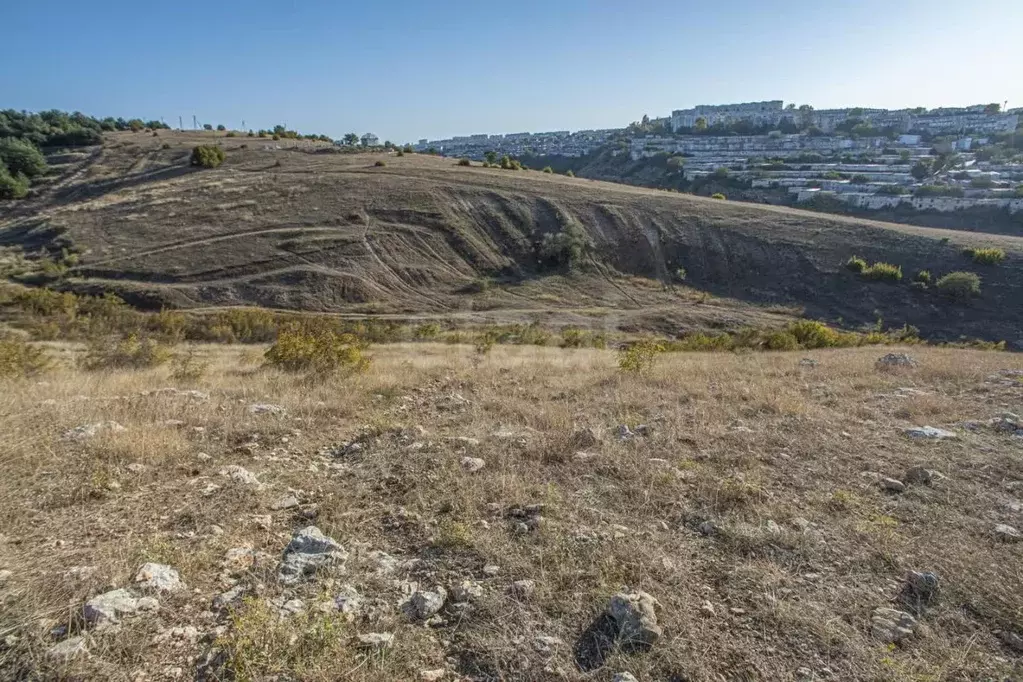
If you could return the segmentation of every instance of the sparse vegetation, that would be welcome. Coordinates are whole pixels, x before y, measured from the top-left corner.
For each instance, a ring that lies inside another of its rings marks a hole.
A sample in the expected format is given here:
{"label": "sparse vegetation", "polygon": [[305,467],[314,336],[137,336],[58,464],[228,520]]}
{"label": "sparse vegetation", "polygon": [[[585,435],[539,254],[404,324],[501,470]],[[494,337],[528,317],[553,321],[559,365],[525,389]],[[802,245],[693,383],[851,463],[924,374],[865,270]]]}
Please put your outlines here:
{"label": "sparse vegetation", "polygon": [[375,167],[384,167],[388,164],[383,160],[377,160],[374,164]]}
{"label": "sparse vegetation", "polygon": [[98,339],[91,344],[82,362],[82,366],[87,370],[144,369],[160,366],[167,363],[172,357],[171,349],[152,338],[141,338],[135,333],[120,341],[112,341],[108,339]]}
{"label": "sparse vegetation", "polygon": [[570,169],[566,171],[565,174],[568,177],[575,177],[575,173]]}
{"label": "sparse vegetation", "polygon": [[471,164],[471,160],[467,158],[463,158],[459,160],[457,165],[465,167],[469,167],[473,164]]}
{"label": "sparse vegetation", "polygon": [[618,367],[622,372],[639,374],[650,369],[659,355],[665,351],[664,345],[656,340],[645,339],[623,346],[618,352]]}
{"label": "sparse vegetation", "polygon": [[200,145],[193,148],[191,159],[191,165],[211,169],[219,167],[225,159],[226,155],[223,149],[215,145]]}
{"label": "sparse vegetation", "polygon": [[941,293],[955,300],[964,301],[981,294],[981,281],[978,275],[972,272],[956,271],[945,275],[937,280],[935,287]]}
{"label": "sparse vegetation", "polygon": [[10,337],[0,338],[0,378],[21,378],[33,376],[47,369],[50,365],[50,358],[44,350],[22,339]]}
{"label": "sparse vegetation", "polygon": [[851,256],[845,264],[846,268],[856,273],[863,273],[868,267],[866,260],[856,256]]}
{"label": "sparse vegetation", "polygon": [[963,249],[963,254],[972,259],[974,263],[985,265],[996,265],[1004,261],[1006,257],[1005,251],[1000,248],[968,248]]}
{"label": "sparse vegetation", "polygon": [[720,200],[726,200],[726,196],[722,193],[715,193],[711,195],[712,200],[713,199]]}
{"label": "sparse vegetation", "polygon": [[918,283],[922,283],[926,285],[930,285],[932,278],[931,273],[927,270],[920,270],[914,277],[914,281]]}
{"label": "sparse vegetation", "polygon": [[552,174],[554,172],[551,166],[547,165],[549,166],[545,166],[542,170],[543,173]]}
{"label": "sparse vegetation", "polygon": [[882,262],[877,262],[862,270],[860,274],[867,279],[874,280],[898,282],[902,280],[903,275],[901,267],[893,264]]}

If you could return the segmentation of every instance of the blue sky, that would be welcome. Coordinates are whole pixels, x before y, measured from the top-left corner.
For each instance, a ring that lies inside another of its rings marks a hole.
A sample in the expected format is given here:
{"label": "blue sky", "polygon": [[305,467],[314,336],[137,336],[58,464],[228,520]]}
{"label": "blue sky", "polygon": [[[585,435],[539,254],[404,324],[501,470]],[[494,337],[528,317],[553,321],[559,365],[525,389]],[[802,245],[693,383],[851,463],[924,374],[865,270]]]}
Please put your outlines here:
{"label": "blue sky", "polygon": [[8,2],[1,13],[7,65],[0,72],[0,108],[80,110],[89,114],[163,119],[176,127],[178,116],[238,128],[267,128],[281,122],[296,130],[332,135],[370,131],[397,142],[480,132],[496,133],[623,126],[645,114],[656,116],[691,105],[772,99],[817,106],[927,107],[999,101],[1023,107],[1023,0],[831,0],[795,3],[776,0],[648,0],[642,3],[605,0],[383,0],[365,1],[275,0],[144,3],[110,0],[103,2]]}

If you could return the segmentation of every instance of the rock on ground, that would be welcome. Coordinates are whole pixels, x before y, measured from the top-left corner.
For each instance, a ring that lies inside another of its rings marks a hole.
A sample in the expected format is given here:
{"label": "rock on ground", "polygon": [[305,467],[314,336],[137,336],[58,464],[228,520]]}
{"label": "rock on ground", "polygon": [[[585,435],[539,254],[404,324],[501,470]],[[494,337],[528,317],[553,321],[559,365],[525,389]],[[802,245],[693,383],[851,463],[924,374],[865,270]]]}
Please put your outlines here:
{"label": "rock on ground", "polygon": [[325,535],[314,525],[296,531],[283,553],[283,557],[278,569],[279,581],[287,585],[296,584],[314,575],[320,568],[330,564],[343,563],[349,554],[336,541]]}
{"label": "rock on ground", "polygon": [[887,607],[879,607],[873,613],[871,619],[871,633],[874,638],[886,643],[896,643],[914,634],[918,623],[910,614]]}
{"label": "rock on ground", "polygon": [[229,477],[234,482],[245,485],[260,486],[261,484],[257,477],[245,468],[238,465],[228,465],[219,471],[221,476]]}
{"label": "rock on ground", "polygon": [[902,481],[908,485],[930,485],[934,474],[929,470],[921,466],[914,466],[907,470],[902,477]]}
{"label": "rock on ground", "polygon": [[882,489],[890,492],[901,493],[905,491],[906,487],[903,482],[893,478],[883,477],[879,482]]}
{"label": "rock on ground", "polygon": [[910,428],[905,430],[906,435],[912,438],[919,438],[939,440],[952,439],[958,438],[956,433],[930,426],[928,426]]}
{"label": "rock on ground", "polygon": [[283,415],[286,411],[284,407],[272,404],[257,404],[259,403],[249,405],[249,412],[252,414],[264,414]]}
{"label": "rock on ground", "polygon": [[139,611],[156,610],[159,606],[158,601],[149,597],[137,598],[127,589],[118,589],[94,597],[85,603],[83,614],[85,619],[88,623],[97,627],[101,627],[119,623],[122,618],[134,614]]}
{"label": "rock on ground", "polygon": [[918,366],[918,362],[908,354],[902,353],[889,353],[877,360],[875,364],[876,368],[880,370],[886,370],[898,368],[913,368]]}
{"label": "rock on ground", "polygon": [[471,457],[463,457],[461,460],[461,465],[463,469],[469,473],[474,473],[479,471],[485,467],[486,463],[484,459]]}
{"label": "rock on ground", "polygon": [[55,662],[66,662],[80,657],[84,658],[89,656],[88,640],[83,636],[77,636],[66,639],[48,648],[46,654],[47,658]]}
{"label": "rock on ground", "polygon": [[619,672],[621,673],[616,673],[612,679],[612,682],[638,682],[637,678],[629,672]]}
{"label": "rock on ground", "polygon": [[642,591],[615,594],[611,599],[608,608],[608,613],[615,621],[617,628],[618,638],[624,645],[634,647],[648,647],[655,643],[662,633],[662,629],[658,626],[655,610],[656,600],[650,595]]}
{"label": "rock on ground", "polygon": [[512,597],[521,601],[528,600],[534,594],[536,587],[535,581],[528,579],[514,581],[510,588],[510,593]]}
{"label": "rock on ground", "polygon": [[147,563],[140,567],[135,577],[135,582],[139,587],[160,592],[172,592],[185,588],[177,571],[168,565],[153,563]]}
{"label": "rock on ground", "polygon": [[1023,539],[1023,534],[1017,529],[1006,524],[998,524],[994,527],[994,531],[996,538],[1005,542],[1015,542]]}
{"label": "rock on ground", "polygon": [[466,580],[452,588],[451,594],[455,602],[473,602],[483,597],[484,593],[484,588],[480,583],[470,580]]}
{"label": "rock on ground", "polygon": [[356,636],[361,647],[375,649],[383,649],[389,647],[392,643],[395,636],[391,633],[369,633]]}
{"label": "rock on ground", "polygon": [[418,591],[406,602],[405,609],[409,616],[413,618],[422,620],[426,619],[440,611],[444,604],[447,598],[447,592],[443,588],[438,586],[433,591],[422,590]]}
{"label": "rock on ground", "polygon": [[444,678],[447,671],[442,668],[440,669],[424,670],[420,671],[420,679],[424,682],[436,682]]}
{"label": "rock on ground", "polygon": [[114,433],[126,431],[125,427],[118,423],[113,421],[107,421],[83,425],[67,431],[62,436],[68,440],[85,440],[96,436],[103,432],[109,432]]}

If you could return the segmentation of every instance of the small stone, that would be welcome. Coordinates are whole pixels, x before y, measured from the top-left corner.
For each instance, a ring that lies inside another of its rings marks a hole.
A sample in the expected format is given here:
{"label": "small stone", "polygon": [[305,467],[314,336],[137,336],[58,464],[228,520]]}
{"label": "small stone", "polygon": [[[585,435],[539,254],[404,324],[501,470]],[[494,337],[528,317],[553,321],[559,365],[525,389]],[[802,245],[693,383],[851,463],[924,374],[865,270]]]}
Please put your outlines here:
{"label": "small stone", "polygon": [[248,407],[250,414],[263,414],[282,415],[286,413],[286,411],[284,407],[278,405],[268,404],[253,404]]}
{"label": "small stone", "polygon": [[0,586],[5,585],[10,579],[13,575],[13,571],[5,569],[0,571]]}
{"label": "small stone", "polygon": [[907,637],[911,636],[916,630],[917,622],[910,614],[887,607],[879,607],[873,613],[871,619],[871,633],[873,637],[885,643],[896,643]]}
{"label": "small stone", "polygon": [[67,440],[86,440],[97,436],[105,432],[114,433],[127,431],[125,427],[118,423],[113,421],[107,421],[83,425],[67,431],[63,434],[63,438]]}
{"label": "small stone", "polygon": [[372,649],[379,650],[391,647],[394,637],[393,633],[369,633],[356,636],[361,647]]}
{"label": "small stone", "polygon": [[94,597],[86,602],[83,612],[84,618],[88,623],[97,627],[103,627],[119,623],[122,618],[140,611],[149,610],[155,610],[159,605],[155,599],[147,598],[137,598],[129,591],[125,589],[118,589]]}
{"label": "small stone", "polygon": [[994,528],[994,533],[996,538],[1004,542],[1016,542],[1023,538],[1023,534],[1017,529],[1006,524],[997,524]]}
{"label": "small stone", "polygon": [[908,354],[902,353],[890,353],[876,360],[875,366],[878,370],[888,370],[900,368],[913,368],[918,366],[918,362]]}
{"label": "small stone", "polygon": [[479,471],[485,467],[486,463],[484,459],[471,457],[463,457],[460,462],[463,469],[469,473],[474,473]]}
{"label": "small stone", "polygon": [[765,524],[765,528],[767,532],[773,535],[781,534],[782,530],[778,523],[773,520],[768,519]]}
{"label": "small stone", "polygon": [[433,591],[425,590],[420,590],[414,593],[405,605],[405,610],[408,615],[415,619],[424,620],[438,613],[444,605],[447,598],[447,592],[443,588],[438,586]]}
{"label": "small stone", "polygon": [[534,638],[534,647],[540,654],[549,655],[553,653],[564,644],[563,640],[557,637],[546,635],[539,635]]}
{"label": "small stone", "polygon": [[185,587],[177,571],[168,565],[153,563],[147,563],[140,567],[135,576],[135,583],[144,589],[167,593],[177,591]]}
{"label": "small stone", "polygon": [[328,565],[342,563],[347,559],[348,554],[336,541],[325,535],[314,525],[296,531],[284,552],[282,560],[278,568],[278,578],[284,585],[293,585],[309,578],[321,568]]}
{"label": "small stone", "polygon": [[525,579],[513,582],[509,589],[511,596],[516,599],[522,601],[528,600],[535,593],[536,585],[534,580]]}
{"label": "small stone", "polygon": [[436,682],[444,678],[447,671],[442,668],[440,669],[424,670],[420,671],[420,679],[424,682]]}
{"label": "small stone", "polygon": [[818,361],[814,359],[810,358],[801,358],[798,364],[801,367],[813,368],[818,366]]}
{"label": "small stone", "polygon": [[712,617],[716,615],[716,611],[714,606],[709,600],[705,600],[700,607],[700,611],[704,616]]}
{"label": "small stone", "polygon": [[920,439],[926,439],[939,440],[954,439],[959,436],[953,432],[929,426],[922,427],[915,427],[905,430],[906,435],[911,438]]}
{"label": "small stone", "polygon": [[[65,571],[64,576],[67,579],[77,581],[82,581],[86,580],[94,575],[98,569],[96,566],[73,566]],[[2,576],[0,576],[0,584],[4,583],[3,582]]]}
{"label": "small stone", "polygon": [[222,564],[225,569],[234,572],[240,572],[250,569],[255,563],[257,555],[256,551],[250,546],[243,546],[241,547],[231,548],[226,551]]}
{"label": "small stone", "polygon": [[484,596],[484,588],[480,583],[470,580],[465,580],[458,585],[452,588],[451,594],[455,602],[473,602]]}
{"label": "small stone", "polygon": [[905,484],[910,485],[930,485],[934,474],[929,470],[921,466],[914,466],[907,470],[904,474],[902,479]]}
{"label": "small stone", "polygon": [[711,536],[716,534],[720,531],[718,527],[713,521],[705,521],[700,523],[697,529],[700,534],[706,536]]}
{"label": "small stone", "polygon": [[906,595],[914,601],[925,605],[932,601],[938,594],[940,579],[935,573],[929,572],[925,572],[909,571],[906,577]]}
{"label": "small stone", "polygon": [[83,635],[69,638],[54,645],[47,649],[46,654],[47,658],[56,662],[65,662],[79,658],[85,658],[89,656],[88,641]]}
{"label": "small stone", "polygon": [[363,602],[362,596],[358,593],[356,589],[350,585],[343,585],[333,599],[333,604],[338,612],[348,615],[355,615],[361,610]]}
{"label": "small stone", "polygon": [[207,462],[213,459],[208,453],[202,452],[196,453],[196,459],[202,462]]}
{"label": "small stone", "polygon": [[623,424],[618,427],[617,431],[617,435],[619,440],[624,441],[630,440],[636,437],[636,433],[627,425]]}
{"label": "small stone", "polygon": [[127,465],[126,469],[130,472],[135,474],[139,474],[143,473],[146,469],[145,465],[138,463],[134,463]]}
{"label": "small stone", "polygon": [[300,502],[295,496],[289,495],[275,500],[270,506],[271,510],[276,511],[291,509],[300,506]]}
{"label": "small stone", "polygon": [[244,585],[238,585],[227,591],[216,595],[212,601],[212,606],[214,610],[221,611],[240,603],[247,590]]}
{"label": "small stone", "polygon": [[614,675],[611,682],[638,682],[637,678],[629,672],[619,672]]}
{"label": "small stone", "polygon": [[618,637],[626,647],[632,647],[643,648],[651,646],[662,635],[662,629],[658,626],[655,609],[656,600],[650,595],[642,591],[616,594],[612,597],[608,607],[608,613],[614,620],[617,626]]}
{"label": "small stone", "polygon": [[484,566],[482,570],[483,574],[489,577],[497,576],[500,572],[500,567],[497,565],[490,564]]}
{"label": "small stone", "polygon": [[600,456],[596,453],[592,453],[580,451],[574,454],[572,458],[574,462],[579,463],[586,463],[594,461]]}
{"label": "small stone", "polygon": [[884,477],[880,479],[879,484],[881,488],[887,491],[897,493],[901,493],[906,490],[906,486],[900,481],[892,478]]}
{"label": "small stone", "polygon": [[999,636],[1003,643],[1013,651],[1019,654],[1023,654],[1023,637],[1013,632],[1006,631],[1002,631]]}
{"label": "small stone", "polygon": [[261,484],[257,477],[245,468],[237,465],[229,465],[220,470],[219,475],[228,477],[234,482],[245,485],[260,486]]}

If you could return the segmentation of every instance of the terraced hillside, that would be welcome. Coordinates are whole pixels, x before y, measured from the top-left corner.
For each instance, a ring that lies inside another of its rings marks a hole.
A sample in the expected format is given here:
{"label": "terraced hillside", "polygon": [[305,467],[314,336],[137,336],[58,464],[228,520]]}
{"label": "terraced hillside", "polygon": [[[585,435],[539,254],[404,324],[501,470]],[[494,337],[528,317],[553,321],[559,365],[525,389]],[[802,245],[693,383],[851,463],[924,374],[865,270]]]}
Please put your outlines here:
{"label": "terraced hillside", "polygon": [[[980,337],[1023,345],[1023,239],[863,221],[785,209],[738,204],[536,172],[461,167],[446,159],[414,155],[338,153],[326,145],[163,131],[155,138],[146,133],[116,133],[99,149],[62,157],[62,174],[26,201],[5,205],[0,213],[0,244],[35,250],[69,242],[81,257],[57,285],[80,290],[113,289],[137,304],[203,308],[237,304],[369,315],[507,320],[536,319],[553,323],[669,331],[775,324],[797,313],[851,326],[873,324],[880,316],[886,325],[913,324],[930,338]],[[975,270],[982,278],[982,296],[961,304],[909,285],[919,269],[938,276],[955,270]],[[900,265],[906,276],[901,283],[871,282],[843,268],[851,255]],[[216,170],[196,170],[187,165],[191,146],[216,140],[228,152],[225,164]],[[545,234],[579,234],[582,246],[569,267],[543,248]],[[1001,247],[1008,257],[998,266],[977,266],[960,253],[965,246]]]}

